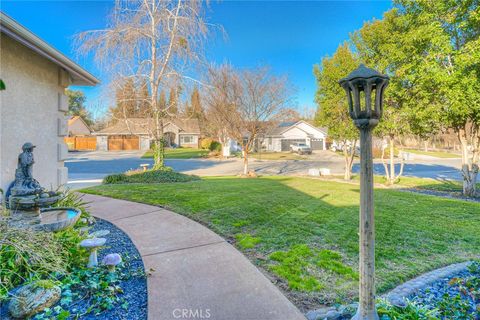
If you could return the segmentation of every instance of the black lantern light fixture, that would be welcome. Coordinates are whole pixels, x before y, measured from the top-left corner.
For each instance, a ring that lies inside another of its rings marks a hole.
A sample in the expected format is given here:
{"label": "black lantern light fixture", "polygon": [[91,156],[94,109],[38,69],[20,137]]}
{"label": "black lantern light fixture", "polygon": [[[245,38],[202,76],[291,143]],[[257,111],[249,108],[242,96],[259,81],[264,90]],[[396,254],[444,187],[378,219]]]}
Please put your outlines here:
{"label": "black lantern light fixture", "polygon": [[381,74],[375,70],[368,68],[363,64],[338,82],[346,91],[350,116],[360,132],[360,190],[359,235],[359,303],[357,312],[353,319],[358,320],[379,320],[375,305],[375,226],[374,221],[373,178],[372,135],[372,131],[381,119],[383,110],[383,93],[389,81],[388,76]]}
{"label": "black lantern light fixture", "polygon": [[340,85],[345,89],[347,96],[350,116],[354,121],[357,126],[367,123],[371,123],[374,127],[381,118],[383,110],[383,93],[389,81],[389,77],[381,74],[375,70],[367,67],[362,64],[357,69],[352,72],[346,77],[340,80]]}

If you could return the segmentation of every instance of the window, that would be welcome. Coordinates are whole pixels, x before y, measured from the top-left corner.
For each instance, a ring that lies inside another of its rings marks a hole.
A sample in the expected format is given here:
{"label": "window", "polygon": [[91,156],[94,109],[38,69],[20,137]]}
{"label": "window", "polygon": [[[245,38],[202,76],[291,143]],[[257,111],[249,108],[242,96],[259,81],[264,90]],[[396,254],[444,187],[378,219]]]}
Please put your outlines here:
{"label": "window", "polygon": [[185,135],[187,136],[181,136],[181,144],[190,144],[194,143],[194,137],[189,135]]}

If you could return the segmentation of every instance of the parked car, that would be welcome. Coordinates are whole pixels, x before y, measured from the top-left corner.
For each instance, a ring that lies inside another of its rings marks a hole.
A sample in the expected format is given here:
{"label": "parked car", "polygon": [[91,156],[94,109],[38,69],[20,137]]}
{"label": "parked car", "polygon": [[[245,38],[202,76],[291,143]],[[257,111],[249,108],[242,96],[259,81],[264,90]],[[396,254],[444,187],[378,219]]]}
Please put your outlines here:
{"label": "parked car", "polygon": [[291,151],[291,152],[295,152],[301,155],[302,154],[310,154],[312,153],[312,149],[307,145],[303,143],[295,143],[290,145]]}

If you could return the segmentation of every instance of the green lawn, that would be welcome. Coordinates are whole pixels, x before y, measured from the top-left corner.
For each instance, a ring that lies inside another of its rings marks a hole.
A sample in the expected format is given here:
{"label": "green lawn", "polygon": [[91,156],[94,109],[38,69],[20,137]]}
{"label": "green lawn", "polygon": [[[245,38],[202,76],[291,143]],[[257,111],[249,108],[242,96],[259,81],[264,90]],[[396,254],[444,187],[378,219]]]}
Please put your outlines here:
{"label": "green lawn", "polygon": [[[352,301],[356,298],[358,277],[358,206],[359,190],[357,185],[315,179],[288,177],[270,177],[251,179],[216,177],[193,182],[162,184],[106,185],[90,188],[85,192],[164,206],[202,223],[227,239],[232,240],[252,261],[270,274],[274,282],[286,291],[290,299],[303,310],[314,308],[324,304]],[[480,204],[387,189],[377,189],[375,193],[376,215],[376,245],[377,289],[382,293],[402,282],[429,270],[452,263],[480,257]]]}
{"label": "green lawn", "polygon": [[261,153],[252,153],[251,152],[250,157],[257,159],[268,160],[303,160],[308,158],[305,156],[290,152],[263,152]]}
{"label": "green lawn", "polygon": [[[172,148],[168,148],[166,149],[165,150],[165,158],[170,159],[185,159],[200,158],[208,156],[209,150],[190,148],[178,148],[174,149]],[[153,158],[153,151],[149,150],[141,157],[144,158]]]}
{"label": "green lawn", "polygon": [[462,156],[461,155],[453,153],[441,151],[424,151],[413,149],[403,149],[404,152],[415,153],[413,154],[425,155],[440,158],[459,158]]}

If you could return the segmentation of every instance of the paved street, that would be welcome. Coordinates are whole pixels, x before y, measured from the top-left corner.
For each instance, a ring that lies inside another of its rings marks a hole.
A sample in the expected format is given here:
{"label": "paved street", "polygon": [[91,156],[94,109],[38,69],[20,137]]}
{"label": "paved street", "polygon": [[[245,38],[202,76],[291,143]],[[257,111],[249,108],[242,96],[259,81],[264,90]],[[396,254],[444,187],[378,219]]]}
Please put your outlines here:
{"label": "paved street", "polygon": [[[65,163],[69,170],[69,186],[75,189],[100,183],[102,178],[108,174],[124,172],[128,170],[140,168],[140,164],[153,164],[153,159],[141,159],[142,151],[95,152],[80,152],[70,153],[68,159]],[[261,160],[251,159],[250,164],[251,169],[262,175],[305,175],[309,168],[329,168],[333,174],[342,174],[344,163],[342,157],[331,152],[326,151],[311,156],[308,160]],[[243,164],[241,159],[214,160],[208,159],[174,159],[165,161],[167,165],[173,167],[176,171],[203,176],[213,176],[236,175],[242,171]],[[460,159],[443,159],[424,157],[423,158],[410,161],[405,164],[404,175],[440,179],[461,179],[459,170],[461,163]],[[382,163],[375,163],[375,174],[384,174]],[[354,164],[354,172],[358,172],[358,164]]]}

